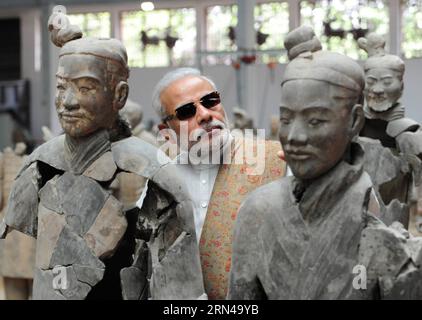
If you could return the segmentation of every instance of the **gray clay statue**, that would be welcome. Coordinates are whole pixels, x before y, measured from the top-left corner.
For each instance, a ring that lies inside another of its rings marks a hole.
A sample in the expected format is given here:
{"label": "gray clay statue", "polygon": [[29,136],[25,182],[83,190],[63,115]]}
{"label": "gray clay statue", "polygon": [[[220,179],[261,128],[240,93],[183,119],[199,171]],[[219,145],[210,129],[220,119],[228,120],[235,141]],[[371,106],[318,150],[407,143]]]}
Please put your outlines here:
{"label": "gray clay statue", "polygon": [[[387,298],[420,298],[422,293],[420,289],[422,280],[420,267],[421,241],[412,241],[400,224],[395,228],[386,226],[383,221],[384,215],[369,175],[364,170],[364,154],[360,145],[354,142],[364,124],[364,111],[360,103],[364,86],[364,74],[359,64],[346,56],[321,50],[321,44],[310,27],[301,27],[286,35],[285,44],[291,60],[284,73],[280,111],[280,138],[287,162],[294,176],[286,177],[255,190],[241,206],[236,223],[228,299],[364,299]],[[359,267],[363,268],[367,276],[366,282],[355,281]],[[387,240],[395,246],[386,246]]]}
{"label": "gray clay statue", "polygon": [[[364,93],[365,98],[364,109],[366,121],[363,129],[360,134],[359,142],[365,150],[365,169],[369,174],[385,206],[389,221],[399,220],[407,227],[409,223],[409,208],[416,197],[415,187],[421,183],[422,135],[421,126],[415,121],[405,117],[405,107],[400,102],[404,86],[403,78],[406,66],[400,57],[385,53],[385,40],[379,35],[373,33],[358,40],[359,46],[368,53],[368,58],[364,63],[365,79],[366,83]],[[422,222],[418,216],[416,222],[416,228],[422,228]]]}
{"label": "gray clay statue", "polygon": [[[119,111],[125,104],[128,94],[128,79],[129,73],[126,50],[118,40],[110,39],[84,38],[77,26],[70,25],[66,16],[53,13],[49,21],[52,42],[60,47],[59,62],[57,73],[56,107],[63,134],[48,141],[35,150],[25,161],[13,185],[5,218],[1,226],[2,238],[14,229],[36,238],[37,242],[33,294],[33,299],[97,299],[196,298],[204,293],[197,249],[194,229],[191,203],[185,196],[183,180],[165,159],[156,148],[131,135],[128,124],[119,117]],[[121,173],[142,177],[147,181],[140,209],[115,197],[110,187]],[[185,289],[175,293],[172,286],[181,287],[182,282]],[[60,26],[54,25],[60,15]]]}

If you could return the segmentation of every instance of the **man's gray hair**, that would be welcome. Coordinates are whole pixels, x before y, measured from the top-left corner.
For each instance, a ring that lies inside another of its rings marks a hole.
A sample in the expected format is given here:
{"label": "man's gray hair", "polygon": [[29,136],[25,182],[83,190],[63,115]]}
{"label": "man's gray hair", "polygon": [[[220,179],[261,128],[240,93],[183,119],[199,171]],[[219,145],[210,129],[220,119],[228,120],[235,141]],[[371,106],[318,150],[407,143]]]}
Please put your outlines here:
{"label": "man's gray hair", "polygon": [[214,82],[210,79],[202,75],[198,69],[192,68],[178,68],[178,69],[171,71],[164,75],[162,79],[158,82],[153,91],[152,100],[152,104],[153,108],[162,120],[167,116],[164,107],[161,102],[160,96],[163,91],[167,88],[174,82],[185,77],[193,76],[195,77],[199,77],[209,82],[213,87],[216,91],[216,86]]}

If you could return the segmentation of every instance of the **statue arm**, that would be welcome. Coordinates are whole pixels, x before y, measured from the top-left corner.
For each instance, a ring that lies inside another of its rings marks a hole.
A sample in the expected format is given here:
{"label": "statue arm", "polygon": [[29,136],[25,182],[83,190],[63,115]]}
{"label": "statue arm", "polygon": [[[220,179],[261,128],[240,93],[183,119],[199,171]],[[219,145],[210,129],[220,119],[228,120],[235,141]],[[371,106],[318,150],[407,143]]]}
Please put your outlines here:
{"label": "statue arm", "polygon": [[146,217],[150,216],[151,207],[154,205],[151,194],[148,192],[148,180],[135,208],[127,212],[126,215],[128,221],[129,229],[132,234],[134,243],[135,243],[133,257],[132,265],[121,270],[120,275],[123,300],[144,300],[148,299],[150,295],[149,288],[149,283],[151,276],[151,257],[148,243],[151,237],[152,230],[146,222]]}
{"label": "statue arm", "polygon": [[410,131],[406,131],[397,136],[396,139],[397,142],[401,152],[405,154],[413,154],[417,156],[422,159],[422,130],[420,129],[414,132]]}
{"label": "statue arm", "polygon": [[0,227],[0,237],[4,239],[9,229],[14,229],[33,237],[37,238],[38,208],[38,197],[39,185],[41,178],[38,168],[37,162],[34,162],[21,172],[14,182],[9,196],[7,209],[3,220]]}
{"label": "statue arm", "polygon": [[414,132],[407,131],[402,133],[396,137],[396,141],[398,145],[400,151],[406,158],[413,171],[413,178],[417,187],[422,181],[422,131],[420,129]]}
{"label": "statue arm", "polygon": [[[138,210],[135,234],[135,239],[137,246],[131,271],[131,277],[137,279],[132,284],[128,295],[129,299],[144,299],[148,298],[160,300],[177,299],[196,299],[204,296],[204,288],[199,256],[199,251],[194,231],[186,221],[184,217],[193,217],[193,206],[190,200],[178,202],[172,193],[166,191],[153,181],[149,179],[138,204]],[[126,275],[127,283],[129,283],[130,277]]]}
{"label": "statue arm", "polygon": [[360,264],[366,267],[367,273],[367,282],[370,289],[376,288],[381,299],[407,299],[411,300],[416,299],[420,300],[422,297],[422,237],[413,237],[400,223],[395,222],[388,226],[376,218],[369,217],[369,223],[363,230],[359,248],[359,256]]}

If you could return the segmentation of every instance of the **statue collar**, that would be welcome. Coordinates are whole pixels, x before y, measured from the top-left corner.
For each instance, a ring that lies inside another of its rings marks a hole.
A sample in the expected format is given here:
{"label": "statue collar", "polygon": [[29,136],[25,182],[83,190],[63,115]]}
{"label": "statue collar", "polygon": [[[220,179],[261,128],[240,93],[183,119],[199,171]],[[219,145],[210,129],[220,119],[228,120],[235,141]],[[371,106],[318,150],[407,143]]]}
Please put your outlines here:
{"label": "statue collar", "polygon": [[97,131],[91,135],[83,138],[75,139],[65,134],[64,149],[64,157],[71,171],[76,174],[81,174],[97,159],[106,152],[111,150],[110,136],[107,130],[103,129]]}
{"label": "statue collar", "polygon": [[304,181],[294,178],[292,189],[300,210],[305,221],[311,222],[329,213],[331,209],[339,200],[342,196],[362,175],[363,171],[364,153],[362,147],[356,143],[352,143],[350,147],[351,158],[350,162],[343,160],[338,163],[335,167],[321,177],[311,181]]}
{"label": "statue collar", "polygon": [[365,117],[368,119],[378,119],[383,120],[388,122],[391,121],[403,118],[405,115],[405,110],[404,106],[400,103],[396,102],[391,108],[383,112],[378,112],[374,111],[368,107],[365,102],[364,109]]}

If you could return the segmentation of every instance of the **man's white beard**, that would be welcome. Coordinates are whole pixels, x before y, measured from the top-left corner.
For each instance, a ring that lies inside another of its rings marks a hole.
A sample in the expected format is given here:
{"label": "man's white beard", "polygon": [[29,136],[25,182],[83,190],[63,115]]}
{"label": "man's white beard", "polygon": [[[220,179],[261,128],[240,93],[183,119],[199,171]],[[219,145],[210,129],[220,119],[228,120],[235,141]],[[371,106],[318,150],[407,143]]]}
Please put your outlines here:
{"label": "man's white beard", "polygon": [[217,153],[222,156],[222,151],[227,143],[229,138],[230,133],[228,129],[221,129],[219,133],[215,135],[210,139],[209,140],[207,135],[204,140],[199,141],[198,144],[203,144],[201,151],[200,157],[205,159],[206,158],[211,157],[216,153]]}
{"label": "man's white beard", "polygon": [[[202,163],[212,163],[217,160],[220,161],[224,151],[224,149],[227,144],[229,140],[230,135],[228,119],[226,118],[224,122],[217,120],[213,120],[205,125],[200,129],[197,130],[193,135],[195,140],[199,140],[190,147],[190,151],[192,151],[200,158]],[[221,129],[217,129],[220,133],[214,133],[211,138],[206,131],[207,128],[215,127],[216,126],[221,127]]]}

